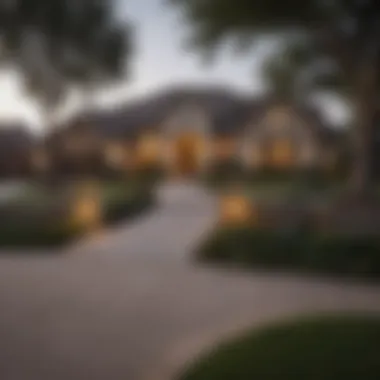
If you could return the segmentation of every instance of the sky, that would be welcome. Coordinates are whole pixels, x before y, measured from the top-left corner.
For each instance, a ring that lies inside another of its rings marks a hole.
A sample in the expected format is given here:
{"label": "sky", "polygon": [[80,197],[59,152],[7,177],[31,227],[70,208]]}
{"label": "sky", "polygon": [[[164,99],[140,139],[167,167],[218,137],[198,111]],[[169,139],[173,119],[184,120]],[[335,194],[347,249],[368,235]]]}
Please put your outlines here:
{"label": "sky", "polygon": [[[122,82],[115,88],[102,90],[97,99],[99,106],[109,106],[116,102],[127,101],[134,98],[173,84],[211,84],[231,86],[239,90],[250,92],[257,92],[261,90],[262,84],[260,80],[259,65],[268,49],[264,44],[247,56],[240,56],[230,51],[227,46],[212,65],[205,65],[200,56],[183,48],[187,35],[187,31],[178,13],[169,7],[163,5],[164,0],[117,0],[117,17],[122,21],[131,21],[135,27],[134,38],[135,50],[133,58],[130,64],[130,74],[128,80]],[[0,94],[0,119],[16,119],[25,121],[35,129],[41,128],[41,118],[36,104],[23,96],[21,84],[14,73],[6,72],[0,75],[0,83],[2,90]],[[344,117],[345,113],[337,104],[332,105],[333,100],[325,99],[325,104],[337,121]],[[73,96],[65,106],[62,112],[63,117],[79,109],[81,103],[77,97]]]}

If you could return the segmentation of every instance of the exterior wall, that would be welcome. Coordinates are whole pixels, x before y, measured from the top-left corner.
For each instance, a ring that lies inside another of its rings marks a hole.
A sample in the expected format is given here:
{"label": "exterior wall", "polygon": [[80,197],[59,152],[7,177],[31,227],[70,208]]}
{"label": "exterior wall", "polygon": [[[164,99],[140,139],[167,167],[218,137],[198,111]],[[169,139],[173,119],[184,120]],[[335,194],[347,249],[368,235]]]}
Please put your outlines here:
{"label": "exterior wall", "polygon": [[132,157],[133,159],[132,151],[130,143],[116,140],[117,141],[107,141],[104,146],[103,151],[103,159],[107,168],[118,170],[127,170],[131,168],[132,164]]}
{"label": "exterior wall", "polygon": [[69,175],[73,174],[98,173],[101,168],[104,145],[104,139],[95,132],[91,126],[84,125],[80,125],[58,133],[50,137],[46,143],[52,172],[58,175],[65,174]]}
{"label": "exterior wall", "polygon": [[256,169],[259,169],[265,166],[270,166],[278,168],[308,168],[318,165],[320,158],[320,145],[318,140],[309,127],[301,118],[290,109],[283,107],[276,107],[271,109],[260,119],[256,122],[249,122],[248,131],[243,137],[242,148],[242,155],[246,164]]}
{"label": "exterior wall", "polygon": [[237,155],[239,150],[239,146],[238,137],[233,136],[223,137],[216,137],[210,139],[210,153],[215,160],[222,159],[220,160],[232,158]]}
{"label": "exterior wall", "polygon": [[192,148],[188,147],[188,150],[194,151],[192,153],[188,152],[189,156],[192,155],[192,159],[196,161],[196,165],[199,172],[205,167],[210,157],[210,141],[211,137],[210,130],[210,124],[208,116],[204,109],[200,106],[196,104],[186,104],[180,107],[163,122],[161,128],[163,141],[162,146],[162,161],[169,172],[176,174],[180,171],[178,159],[181,155],[179,146],[184,145],[184,140],[188,139],[188,145],[192,145]]}
{"label": "exterior wall", "polygon": [[153,132],[148,132],[140,136],[136,144],[135,157],[135,163],[137,167],[143,167],[155,165],[160,165],[163,161],[163,152],[164,144],[165,140],[161,133]]}

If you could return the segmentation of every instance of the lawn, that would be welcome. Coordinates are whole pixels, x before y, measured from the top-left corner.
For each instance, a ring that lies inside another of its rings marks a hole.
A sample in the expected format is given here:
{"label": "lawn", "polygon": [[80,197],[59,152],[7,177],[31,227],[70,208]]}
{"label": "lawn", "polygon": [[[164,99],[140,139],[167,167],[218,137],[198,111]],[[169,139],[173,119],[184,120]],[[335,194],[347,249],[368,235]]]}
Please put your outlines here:
{"label": "lawn", "polygon": [[231,342],[224,343],[207,355],[185,369],[179,380],[333,380],[380,380],[380,318],[375,317],[351,316],[339,316],[329,317],[325,316],[318,318],[312,318],[289,322],[259,330],[251,331]]}

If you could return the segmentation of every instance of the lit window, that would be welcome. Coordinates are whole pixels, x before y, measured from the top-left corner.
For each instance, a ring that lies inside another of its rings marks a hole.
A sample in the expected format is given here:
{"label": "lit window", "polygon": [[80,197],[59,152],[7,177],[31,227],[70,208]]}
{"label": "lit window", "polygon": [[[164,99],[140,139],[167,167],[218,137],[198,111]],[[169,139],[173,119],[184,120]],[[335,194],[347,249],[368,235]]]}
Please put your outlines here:
{"label": "lit window", "polygon": [[272,143],[271,154],[271,164],[276,167],[286,167],[291,166],[294,162],[294,150],[292,144],[289,140],[277,140]]}

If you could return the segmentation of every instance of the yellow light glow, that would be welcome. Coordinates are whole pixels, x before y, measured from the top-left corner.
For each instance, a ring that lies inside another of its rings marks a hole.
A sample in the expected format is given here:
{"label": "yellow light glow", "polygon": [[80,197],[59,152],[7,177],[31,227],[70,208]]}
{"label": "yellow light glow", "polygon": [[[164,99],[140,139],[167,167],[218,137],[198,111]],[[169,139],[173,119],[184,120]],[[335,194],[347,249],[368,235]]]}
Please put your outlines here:
{"label": "yellow light glow", "polygon": [[252,207],[249,201],[246,197],[242,196],[227,196],[222,198],[221,205],[221,212],[220,218],[223,223],[231,223],[235,224],[240,223],[246,223],[252,221],[253,213]]}
{"label": "yellow light glow", "polygon": [[286,140],[277,140],[273,142],[271,150],[271,162],[272,166],[279,167],[288,167],[292,165],[294,161],[294,150],[292,145],[290,141]]}

